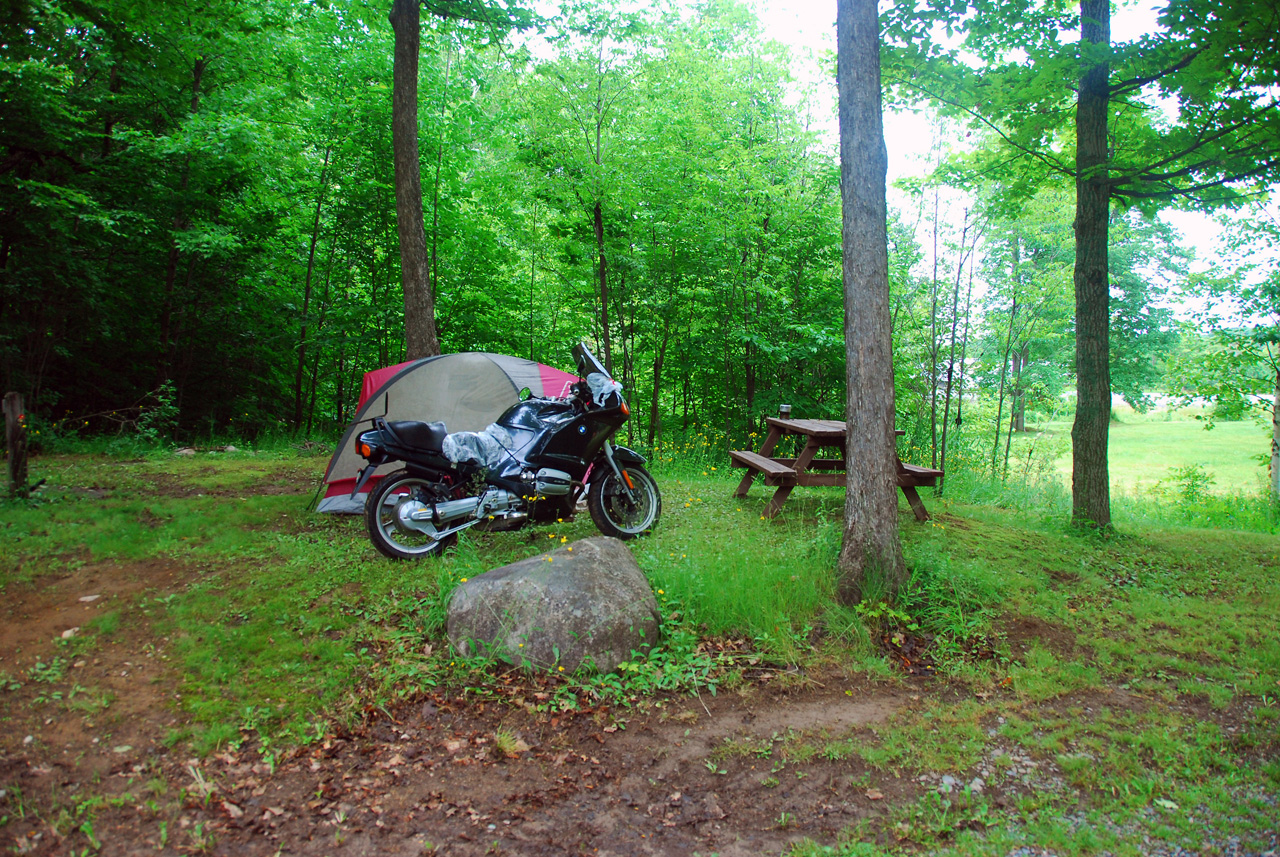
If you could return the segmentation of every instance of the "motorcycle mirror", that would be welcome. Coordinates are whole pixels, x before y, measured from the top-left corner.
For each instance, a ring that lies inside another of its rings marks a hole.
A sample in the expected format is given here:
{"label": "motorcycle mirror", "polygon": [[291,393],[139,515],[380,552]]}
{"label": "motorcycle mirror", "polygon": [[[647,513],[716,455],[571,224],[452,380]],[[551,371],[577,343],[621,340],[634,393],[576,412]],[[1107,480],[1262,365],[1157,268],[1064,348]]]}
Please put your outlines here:
{"label": "motorcycle mirror", "polygon": [[523,387],[519,392],[518,396],[520,401],[526,401],[532,397],[532,390],[528,387]]}

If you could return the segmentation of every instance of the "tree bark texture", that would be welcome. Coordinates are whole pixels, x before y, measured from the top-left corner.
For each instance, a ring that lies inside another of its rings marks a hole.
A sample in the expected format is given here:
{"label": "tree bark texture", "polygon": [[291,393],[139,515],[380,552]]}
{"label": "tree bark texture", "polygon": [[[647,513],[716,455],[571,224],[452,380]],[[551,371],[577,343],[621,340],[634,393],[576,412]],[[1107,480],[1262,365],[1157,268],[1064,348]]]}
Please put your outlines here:
{"label": "tree bark texture", "polygon": [[855,604],[883,585],[883,595],[890,597],[906,582],[906,570],[898,532],[891,327],[888,280],[886,185],[887,161],[882,122],[877,0],[837,0],[838,87],[841,148],[842,237],[847,389],[847,482],[843,542],[839,558],[838,599],[845,605]]}
{"label": "tree bark texture", "polygon": [[440,354],[434,311],[434,298],[424,225],[417,122],[418,95],[417,91],[420,36],[420,9],[418,0],[393,0],[390,20],[394,33],[393,104],[392,128],[398,237],[400,249],[405,315],[406,359],[415,359]]}
{"label": "tree bark texture", "polygon": [[1077,402],[1072,437],[1073,452],[1072,523],[1104,529],[1110,526],[1108,458],[1108,434],[1111,409],[1109,345],[1108,220],[1110,190],[1107,165],[1109,14],[1109,0],[1081,0],[1082,34],[1081,86],[1077,109],[1077,145],[1076,168],[1077,209],[1075,222],[1076,254],[1074,276],[1077,333],[1076,344]]}
{"label": "tree bark texture", "polygon": [[21,394],[14,392],[9,392],[4,395],[3,406],[6,434],[6,445],[8,452],[8,489],[10,498],[25,499],[29,494],[27,458],[27,443],[25,417]]}

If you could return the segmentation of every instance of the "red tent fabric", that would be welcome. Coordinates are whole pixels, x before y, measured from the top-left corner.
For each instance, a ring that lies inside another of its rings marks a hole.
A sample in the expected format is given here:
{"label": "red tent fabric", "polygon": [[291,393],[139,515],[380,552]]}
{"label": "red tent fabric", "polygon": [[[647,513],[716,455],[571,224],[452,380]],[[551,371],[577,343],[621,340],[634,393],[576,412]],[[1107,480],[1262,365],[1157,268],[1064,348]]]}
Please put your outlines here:
{"label": "red tent fabric", "polygon": [[363,460],[353,450],[357,432],[368,428],[370,419],[384,415],[390,420],[444,421],[450,431],[480,431],[518,400],[519,391],[527,386],[535,396],[560,397],[568,395],[570,386],[578,380],[577,376],[534,361],[503,355],[468,352],[410,361],[364,373],[358,410],[329,462],[325,477],[326,489],[317,511],[361,514],[367,493],[381,476],[400,465],[384,465],[357,497],[351,497]]}

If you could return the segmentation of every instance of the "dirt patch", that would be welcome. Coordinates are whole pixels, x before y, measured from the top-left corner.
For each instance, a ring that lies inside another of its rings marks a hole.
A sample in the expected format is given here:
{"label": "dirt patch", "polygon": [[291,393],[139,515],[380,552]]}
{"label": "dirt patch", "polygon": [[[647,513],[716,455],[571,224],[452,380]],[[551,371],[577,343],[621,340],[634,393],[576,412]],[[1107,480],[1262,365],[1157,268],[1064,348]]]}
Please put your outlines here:
{"label": "dirt patch", "polygon": [[1036,617],[1020,615],[1016,616],[1006,616],[996,623],[997,632],[1007,640],[1013,658],[1023,658],[1036,642],[1055,655],[1061,657],[1069,656],[1078,652],[1076,636],[1072,630]]}
{"label": "dirt patch", "polygon": [[191,573],[178,564],[151,560],[137,563],[94,563],[60,574],[44,574],[37,585],[13,584],[6,588],[4,603],[0,612],[0,668],[12,672],[15,664],[30,663],[34,657],[49,656],[56,648],[55,642],[71,629],[90,627],[94,620],[107,613],[127,607],[138,594],[151,590],[162,592],[176,591],[191,577]]}
{"label": "dirt patch", "polygon": [[1042,566],[1042,568],[1055,586],[1073,586],[1081,581],[1082,577],[1078,573],[1058,568]]}
{"label": "dirt patch", "polygon": [[896,799],[909,800],[926,786],[871,771],[852,750],[823,755],[830,742],[856,737],[911,702],[904,690],[851,683],[844,675],[774,675],[733,692],[667,700],[644,713],[610,708],[558,714],[440,694],[369,713],[366,724],[275,759],[253,745],[198,761],[166,746],[166,737],[181,726],[174,673],[168,669],[166,642],[153,631],[147,609],[154,598],[187,585],[194,574],[179,564],[99,563],[42,578],[38,586],[9,586],[0,632],[0,669],[11,679],[0,697],[0,813],[11,819],[0,831],[0,847],[36,855],[70,853],[100,842],[102,854],[201,852],[232,854],[421,854],[436,846],[442,854],[775,854],[803,836],[828,841],[857,820],[885,814]]}
{"label": "dirt patch", "polygon": [[107,774],[123,756],[159,752],[166,733],[177,721],[165,705],[168,691],[161,680],[167,658],[163,640],[155,635],[140,602],[150,596],[177,590],[189,581],[192,572],[177,564],[150,560],[142,563],[97,563],[65,574],[43,576],[38,586],[9,585],[0,628],[0,671],[6,679],[2,700],[6,728],[0,731],[0,770],[11,770],[14,760],[25,760],[28,768],[45,771],[60,782],[83,782]]}
{"label": "dirt patch", "polygon": [[187,498],[199,496],[221,496],[308,495],[314,493],[320,483],[321,470],[311,467],[304,468],[295,466],[285,467],[273,466],[266,461],[261,468],[255,464],[239,478],[218,485],[219,478],[225,477],[228,471],[211,465],[195,468],[180,474],[157,471],[145,474],[152,494],[169,498]]}
{"label": "dirt patch", "polygon": [[[809,686],[801,690],[763,691],[672,701],[644,716],[614,709],[562,715],[538,714],[443,696],[427,697],[374,717],[357,732],[330,736],[271,767],[250,748],[194,763],[157,749],[150,753],[105,751],[93,771],[119,800],[98,810],[96,830],[106,853],[130,853],[158,846],[161,820],[178,848],[190,847],[195,830],[220,854],[274,854],[283,846],[293,854],[420,854],[434,845],[442,855],[687,854],[757,855],[777,851],[803,836],[829,840],[855,820],[887,812],[893,795],[907,796],[921,787],[886,775],[869,798],[871,775],[859,758],[788,760],[779,741],[802,730],[830,736],[854,735],[903,707],[905,696],[893,691]],[[50,757],[48,748],[4,753],[0,775],[28,796],[49,795],[85,780],[88,770]],[[20,820],[2,832],[37,854],[61,853],[84,837],[69,831],[66,839]],[[728,741],[752,743],[756,751],[724,757],[713,752]],[[516,742],[499,749],[499,733]],[[150,808],[143,793],[148,781],[153,794]]]}

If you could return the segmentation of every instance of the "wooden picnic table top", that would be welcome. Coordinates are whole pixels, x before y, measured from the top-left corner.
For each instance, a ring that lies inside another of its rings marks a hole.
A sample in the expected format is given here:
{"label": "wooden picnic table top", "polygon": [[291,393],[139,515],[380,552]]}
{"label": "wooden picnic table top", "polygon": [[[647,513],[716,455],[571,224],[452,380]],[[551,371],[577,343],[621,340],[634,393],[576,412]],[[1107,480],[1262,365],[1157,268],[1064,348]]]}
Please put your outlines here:
{"label": "wooden picnic table top", "polygon": [[[822,439],[844,439],[847,429],[845,421],[837,420],[797,419],[767,417],[766,421],[769,426],[779,429],[783,434],[797,434]],[[895,434],[899,436],[904,434],[904,430],[895,430]]]}

